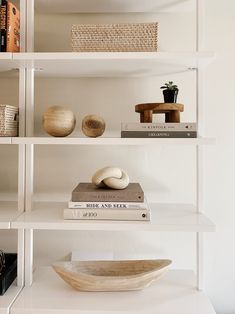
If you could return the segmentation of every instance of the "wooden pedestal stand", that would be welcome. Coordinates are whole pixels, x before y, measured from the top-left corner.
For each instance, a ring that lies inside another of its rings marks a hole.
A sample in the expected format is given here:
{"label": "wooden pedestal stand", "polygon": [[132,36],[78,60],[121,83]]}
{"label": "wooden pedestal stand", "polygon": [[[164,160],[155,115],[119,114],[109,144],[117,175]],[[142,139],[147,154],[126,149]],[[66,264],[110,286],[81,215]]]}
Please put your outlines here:
{"label": "wooden pedestal stand", "polygon": [[165,122],[172,123],[179,123],[180,121],[180,112],[184,112],[184,106],[183,104],[173,103],[147,103],[143,104],[139,104],[135,106],[135,112],[140,113],[140,122],[143,123],[152,123],[152,115],[155,114],[160,114],[164,113],[165,115]]}

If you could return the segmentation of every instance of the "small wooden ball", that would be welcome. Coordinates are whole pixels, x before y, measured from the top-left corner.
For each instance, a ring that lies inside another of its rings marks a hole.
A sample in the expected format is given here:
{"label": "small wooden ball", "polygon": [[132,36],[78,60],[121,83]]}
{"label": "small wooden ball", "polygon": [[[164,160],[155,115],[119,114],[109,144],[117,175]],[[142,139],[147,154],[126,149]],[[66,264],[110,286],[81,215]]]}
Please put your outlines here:
{"label": "small wooden ball", "polygon": [[105,122],[103,118],[99,116],[95,115],[89,115],[85,116],[82,122],[82,130],[85,135],[89,137],[98,137],[102,135],[104,133],[105,129]]}
{"label": "small wooden ball", "polygon": [[44,130],[50,135],[56,137],[63,137],[67,136],[72,133],[75,127],[76,123],[76,119],[74,114],[72,111],[65,108],[61,106],[51,106],[53,107],[49,107],[47,111],[43,114],[43,122],[42,120]]}

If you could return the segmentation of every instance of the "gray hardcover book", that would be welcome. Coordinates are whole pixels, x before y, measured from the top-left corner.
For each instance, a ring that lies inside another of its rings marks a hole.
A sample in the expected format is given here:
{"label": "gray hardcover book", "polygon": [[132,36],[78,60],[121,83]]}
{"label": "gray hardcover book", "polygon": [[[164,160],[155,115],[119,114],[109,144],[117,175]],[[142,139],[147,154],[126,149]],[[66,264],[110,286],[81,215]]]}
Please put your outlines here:
{"label": "gray hardcover book", "polygon": [[91,183],[79,183],[76,188],[72,192],[72,202],[144,202],[144,193],[139,183],[130,183],[126,189],[120,190],[116,190],[108,188],[100,188],[95,185]]}
{"label": "gray hardcover book", "polygon": [[121,137],[124,138],[197,138],[197,132],[195,131],[190,132],[186,131],[121,131]]}
{"label": "gray hardcover book", "polygon": [[122,123],[121,126],[121,130],[124,131],[188,131],[192,132],[193,131],[197,131],[197,124],[192,122],[188,123],[182,122],[184,123]]}
{"label": "gray hardcover book", "polygon": [[134,221],[149,221],[150,219],[150,210],[145,209],[127,209],[123,210],[115,209],[64,209],[64,219],[77,220],[113,220]]}

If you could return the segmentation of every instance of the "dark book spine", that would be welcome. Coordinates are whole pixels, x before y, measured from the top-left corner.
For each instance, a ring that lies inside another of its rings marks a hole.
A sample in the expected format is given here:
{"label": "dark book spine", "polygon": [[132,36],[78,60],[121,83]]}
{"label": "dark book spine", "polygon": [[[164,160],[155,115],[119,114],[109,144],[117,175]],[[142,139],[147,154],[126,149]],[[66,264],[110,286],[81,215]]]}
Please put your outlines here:
{"label": "dark book spine", "polygon": [[72,193],[72,201],[75,202],[144,202],[144,193],[142,192],[128,192],[124,190],[119,190],[118,193],[115,191],[110,191],[107,193],[96,191],[98,192],[84,192],[74,191]]}
{"label": "dark book spine", "polygon": [[17,276],[17,254],[9,253],[7,253],[6,255],[5,253],[6,265],[4,269],[0,275],[0,296],[4,295],[4,294],[10,286]]}
{"label": "dark book spine", "polygon": [[5,0],[2,0],[1,7],[1,52],[6,52],[7,50],[7,2],[9,1]]}
{"label": "dark book spine", "polygon": [[142,131],[121,131],[121,137],[124,138],[196,138],[197,136],[197,132],[195,131],[190,132],[186,131]]}
{"label": "dark book spine", "polygon": [[[1,10],[2,0],[0,0],[0,39],[1,37],[1,15],[2,17]],[[1,38],[0,40],[0,53],[1,51]]]}

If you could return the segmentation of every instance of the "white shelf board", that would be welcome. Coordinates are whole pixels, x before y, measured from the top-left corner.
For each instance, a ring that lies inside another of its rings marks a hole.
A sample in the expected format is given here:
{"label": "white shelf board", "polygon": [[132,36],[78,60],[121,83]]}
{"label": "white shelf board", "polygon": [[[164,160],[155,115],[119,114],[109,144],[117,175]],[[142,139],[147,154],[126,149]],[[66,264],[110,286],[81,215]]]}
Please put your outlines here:
{"label": "white shelf board", "polygon": [[18,207],[17,202],[9,201],[0,201],[0,229],[9,229],[10,227],[11,222],[17,218],[21,213],[18,211]]}
{"label": "white shelf board", "polygon": [[16,280],[8,289],[4,295],[2,296],[0,296],[0,314],[9,314],[10,312],[10,308],[13,303],[19,294],[22,289],[21,287],[16,286]]}
{"label": "white shelf board", "polygon": [[153,283],[147,288],[141,291],[117,292],[80,292],[76,291],[69,286],[53,271],[51,267],[42,267],[37,270],[34,275],[34,281],[31,287],[27,287],[23,288],[22,292],[13,305],[11,310],[11,314],[40,314],[45,313],[50,314],[72,314],[76,313],[83,314],[101,314],[105,313],[112,314],[157,314],[155,313],[164,314],[216,314],[209,300],[202,291],[198,291],[195,287],[195,277],[193,271],[171,270],[157,281]]}
{"label": "white shelf board", "polygon": [[152,145],[150,146],[157,145],[165,145],[169,144],[178,145],[201,145],[214,144],[216,139],[210,138],[204,138],[200,137],[196,138],[139,138],[131,138],[109,137],[110,138],[104,137],[95,138],[83,137],[66,137],[62,138],[50,137],[16,137],[12,139],[12,144],[25,144],[48,145],[125,145]]}
{"label": "white shelf board", "polygon": [[21,53],[13,54],[13,59],[18,63],[18,67],[27,67],[35,69],[36,76],[47,77],[132,77],[145,77],[184,72],[194,68],[203,67],[213,60],[214,54],[210,52],[151,52],[134,52],[92,53],[82,53],[65,52],[61,53]]}
{"label": "white shelf board", "polygon": [[0,137],[0,144],[11,144],[11,137]]}
{"label": "white shelf board", "polygon": [[12,56],[13,54],[9,52],[0,52],[0,61],[5,60],[12,60]]}
{"label": "white shelf board", "polygon": [[36,11],[46,13],[117,13],[134,12],[138,13],[145,12],[166,12],[171,11],[175,12],[180,11],[190,11],[194,9],[194,4],[193,0],[131,0],[125,1],[127,0],[66,0],[66,2],[63,0],[35,0],[35,5]]}
{"label": "white shelf board", "polygon": [[34,209],[30,212],[22,213],[12,224],[12,228],[19,229],[57,230],[99,230],[112,231],[116,230],[143,231],[164,231],[201,232],[211,232],[215,231],[215,226],[203,213],[197,213],[193,205],[181,204],[150,204],[152,212],[152,218],[150,222],[136,221],[138,222],[126,221],[97,221],[85,220],[81,221],[75,220],[63,220],[63,209],[67,207],[67,203],[55,203],[41,202],[34,204]]}
{"label": "white shelf board", "polygon": [[4,72],[12,70],[16,68],[17,66],[17,62],[14,62],[13,59],[13,54],[11,53],[4,52],[0,52],[0,72]]}

